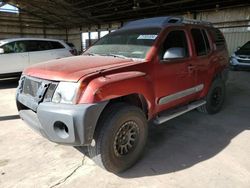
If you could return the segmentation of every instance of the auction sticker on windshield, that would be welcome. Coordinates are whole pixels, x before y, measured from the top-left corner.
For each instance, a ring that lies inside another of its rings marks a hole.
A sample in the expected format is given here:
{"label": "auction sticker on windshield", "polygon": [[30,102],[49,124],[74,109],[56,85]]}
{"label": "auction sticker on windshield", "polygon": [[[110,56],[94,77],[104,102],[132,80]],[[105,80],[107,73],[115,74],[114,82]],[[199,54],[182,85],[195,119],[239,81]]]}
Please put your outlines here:
{"label": "auction sticker on windshield", "polygon": [[148,40],[152,40],[156,39],[157,35],[139,35],[137,39],[143,39],[146,40],[144,39]]}

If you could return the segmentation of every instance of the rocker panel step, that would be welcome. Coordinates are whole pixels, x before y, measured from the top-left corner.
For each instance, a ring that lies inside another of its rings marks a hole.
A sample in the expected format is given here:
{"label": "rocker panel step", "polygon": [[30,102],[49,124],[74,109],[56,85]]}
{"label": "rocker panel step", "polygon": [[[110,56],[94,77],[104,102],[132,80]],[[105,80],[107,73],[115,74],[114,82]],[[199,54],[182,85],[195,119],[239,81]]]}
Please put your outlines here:
{"label": "rocker panel step", "polygon": [[207,103],[205,102],[207,101],[201,100],[197,101],[196,101],[189,104],[188,105],[179,107],[175,109],[166,111],[159,114],[158,117],[155,118],[154,123],[159,125],[160,124],[161,124],[169,120],[181,115],[194,109]]}

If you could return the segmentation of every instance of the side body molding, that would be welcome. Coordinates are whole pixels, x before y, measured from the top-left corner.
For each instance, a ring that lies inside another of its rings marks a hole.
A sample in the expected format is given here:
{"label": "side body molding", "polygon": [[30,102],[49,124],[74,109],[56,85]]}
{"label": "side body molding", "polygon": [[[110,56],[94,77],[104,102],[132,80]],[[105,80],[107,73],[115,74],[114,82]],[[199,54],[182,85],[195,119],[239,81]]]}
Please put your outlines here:
{"label": "side body molding", "polygon": [[190,88],[189,88],[185,90],[179,92],[166,96],[162,97],[158,102],[159,105],[165,104],[176,100],[187,96],[198,92],[202,90],[204,88],[204,84],[201,84],[194,87]]}

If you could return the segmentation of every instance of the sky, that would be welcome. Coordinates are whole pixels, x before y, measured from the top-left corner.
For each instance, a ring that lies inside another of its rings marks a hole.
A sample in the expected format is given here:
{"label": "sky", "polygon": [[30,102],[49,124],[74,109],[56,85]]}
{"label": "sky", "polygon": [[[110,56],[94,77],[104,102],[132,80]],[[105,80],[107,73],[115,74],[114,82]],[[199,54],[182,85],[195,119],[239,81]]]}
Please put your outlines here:
{"label": "sky", "polygon": [[0,6],[0,11],[5,12],[9,12],[18,13],[18,8],[8,4],[5,5],[1,7]]}

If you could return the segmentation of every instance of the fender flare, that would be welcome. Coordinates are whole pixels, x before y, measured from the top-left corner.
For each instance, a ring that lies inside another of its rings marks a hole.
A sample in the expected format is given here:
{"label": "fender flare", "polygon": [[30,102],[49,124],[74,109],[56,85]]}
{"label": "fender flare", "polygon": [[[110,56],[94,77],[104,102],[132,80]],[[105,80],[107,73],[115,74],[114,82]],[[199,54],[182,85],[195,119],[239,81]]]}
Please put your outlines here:
{"label": "fender flare", "polygon": [[143,96],[147,103],[149,116],[153,113],[153,109],[155,108],[154,99],[154,91],[152,81],[147,77],[146,73],[137,71],[128,71],[130,72],[125,72],[112,74],[98,77],[90,81],[86,87],[80,98],[78,103],[95,103],[109,100],[114,99],[132,94],[137,94]]}

